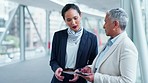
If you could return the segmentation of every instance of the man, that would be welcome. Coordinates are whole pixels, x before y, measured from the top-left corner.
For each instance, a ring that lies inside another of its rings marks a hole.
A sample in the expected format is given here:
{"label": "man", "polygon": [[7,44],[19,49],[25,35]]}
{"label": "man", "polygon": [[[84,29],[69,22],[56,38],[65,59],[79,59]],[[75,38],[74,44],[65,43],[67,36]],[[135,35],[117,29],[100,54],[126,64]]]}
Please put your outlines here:
{"label": "man", "polygon": [[110,38],[102,51],[96,57],[92,64],[92,65],[87,66],[82,69],[81,68],[81,72],[89,74],[88,76],[84,76],[80,75],[81,76],[87,80],[94,83],[135,83],[136,77],[136,73],[138,57],[138,53],[136,48],[134,44],[127,35],[126,31],[125,30],[128,20],[128,17],[125,11],[121,8],[115,8],[117,9],[112,9],[106,13],[105,22],[104,26],[105,32],[107,36],[110,36]]}

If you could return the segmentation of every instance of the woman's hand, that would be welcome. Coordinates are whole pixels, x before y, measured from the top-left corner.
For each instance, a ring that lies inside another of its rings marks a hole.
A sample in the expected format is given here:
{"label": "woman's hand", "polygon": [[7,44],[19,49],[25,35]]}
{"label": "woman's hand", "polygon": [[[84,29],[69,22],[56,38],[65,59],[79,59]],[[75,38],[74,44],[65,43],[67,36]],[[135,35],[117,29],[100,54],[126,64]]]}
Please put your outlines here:
{"label": "woman's hand", "polygon": [[91,68],[87,66],[86,66],[80,70],[81,72],[86,73],[92,73]]}
{"label": "woman's hand", "polygon": [[62,68],[58,68],[55,72],[55,76],[58,80],[63,81],[64,77],[65,76],[61,76],[63,69]]}
{"label": "woman's hand", "polygon": [[[74,74],[74,78],[68,81],[71,82],[76,82],[79,78],[80,77],[76,74]],[[77,69],[73,72],[78,72],[80,70]]]}
{"label": "woman's hand", "polygon": [[89,73],[89,75],[87,76],[80,75],[80,76],[89,81],[92,82],[94,81],[94,73]]}
{"label": "woman's hand", "polygon": [[87,76],[79,75],[80,76],[89,81],[92,82],[94,81],[94,74],[91,69],[90,67],[86,66],[80,70],[82,71],[80,72],[87,73]]}

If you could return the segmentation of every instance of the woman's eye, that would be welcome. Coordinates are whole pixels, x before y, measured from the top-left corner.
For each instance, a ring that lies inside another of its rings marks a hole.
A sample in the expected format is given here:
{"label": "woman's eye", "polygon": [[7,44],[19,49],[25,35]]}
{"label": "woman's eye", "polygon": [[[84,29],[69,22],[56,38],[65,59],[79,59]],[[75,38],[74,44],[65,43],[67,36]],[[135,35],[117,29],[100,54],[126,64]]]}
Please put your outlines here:
{"label": "woman's eye", "polygon": [[77,20],[78,18],[79,17],[74,17],[74,20]]}
{"label": "woman's eye", "polygon": [[70,22],[71,20],[72,19],[67,19],[67,22]]}

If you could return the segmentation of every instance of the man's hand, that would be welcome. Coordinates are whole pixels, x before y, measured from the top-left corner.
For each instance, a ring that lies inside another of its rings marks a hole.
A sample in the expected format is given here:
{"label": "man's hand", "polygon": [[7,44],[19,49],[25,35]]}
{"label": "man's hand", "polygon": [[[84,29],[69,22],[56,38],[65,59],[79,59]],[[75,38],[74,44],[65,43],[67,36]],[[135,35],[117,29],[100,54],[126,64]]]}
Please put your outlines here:
{"label": "man's hand", "polygon": [[62,68],[58,68],[55,72],[55,76],[58,80],[63,81],[64,77],[65,76],[61,76],[63,69]]}

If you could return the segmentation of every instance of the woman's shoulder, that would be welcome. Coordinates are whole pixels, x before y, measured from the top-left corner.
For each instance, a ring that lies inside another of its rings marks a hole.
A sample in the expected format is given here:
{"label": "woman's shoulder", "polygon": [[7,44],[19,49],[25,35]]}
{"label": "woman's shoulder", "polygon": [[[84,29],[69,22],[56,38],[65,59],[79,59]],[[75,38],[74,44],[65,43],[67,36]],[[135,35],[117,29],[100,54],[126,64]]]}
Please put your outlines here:
{"label": "woman's shoulder", "polygon": [[67,29],[63,29],[63,30],[56,31],[55,34],[60,34],[67,33]]}
{"label": "woman's shoulder", "polygon": [[89,37],[96,37],[96,36],[93,32],[87,31],[89,30],[84,29],[84,33],[89,35]]}

